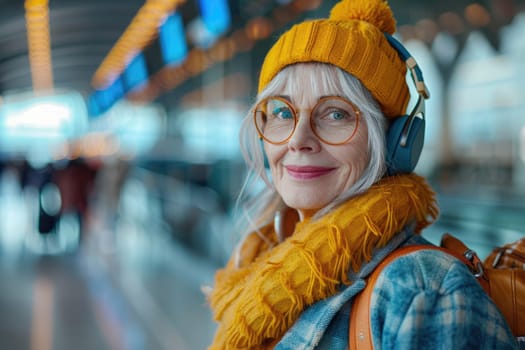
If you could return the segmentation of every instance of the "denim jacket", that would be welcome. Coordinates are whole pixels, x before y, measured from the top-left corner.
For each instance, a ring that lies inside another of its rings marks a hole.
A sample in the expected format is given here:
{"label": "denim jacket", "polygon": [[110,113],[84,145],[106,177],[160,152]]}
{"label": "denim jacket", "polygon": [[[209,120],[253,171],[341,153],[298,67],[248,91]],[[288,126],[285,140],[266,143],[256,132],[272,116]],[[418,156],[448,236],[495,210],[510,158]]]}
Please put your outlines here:
{"label": "denim jacket", "polygon": [[[449,350],[468,349],[519,349],[516,341],[499,311],[465,265],[451,256],[436,250],[420,250],[395,260],[386,267],[377,281],[372,297],[370,310],[373,343],[375,349],[445,349]],[[359,272],[348,277],[354,282],[349,286],[342,286],[336,294],[314,304],[304,311],[300,317],[275,347],[276,350],[295,350],[318,349],[341,350],[347,349],[348,343],[349,316],[353,299],[364,287],[366,283],[365,279],[382,259],[398,247],[415,244],[431,244],[423,238],[414,234],[411,228],[407,228],[400,233],[385,247],[375,252],[372,260],[363,266]]]}

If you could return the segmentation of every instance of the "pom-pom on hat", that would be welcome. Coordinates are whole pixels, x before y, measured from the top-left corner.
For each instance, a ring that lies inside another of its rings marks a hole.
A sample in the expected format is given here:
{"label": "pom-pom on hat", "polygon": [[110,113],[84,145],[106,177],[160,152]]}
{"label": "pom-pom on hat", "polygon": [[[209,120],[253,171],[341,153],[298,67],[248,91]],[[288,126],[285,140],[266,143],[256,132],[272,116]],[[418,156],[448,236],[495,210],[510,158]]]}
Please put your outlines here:
{"label": "pom-pom on hat", "polygon": [[396,29],[396,22],[388,3],[383,0],[342,0],[333,7],[328,19],[309,20],[294,26],[280,37],[267,54],[261,69],[258,89],[260,93],[281,69],[289,65],[297,63],[316,62],[332,64],[357,77],[372,94],[380,105],[384,114],[391,119],[404,114],[410,97],[405,78],[407,65],[402,61],[397,52],[388,42],[383,33],[393,34]]}

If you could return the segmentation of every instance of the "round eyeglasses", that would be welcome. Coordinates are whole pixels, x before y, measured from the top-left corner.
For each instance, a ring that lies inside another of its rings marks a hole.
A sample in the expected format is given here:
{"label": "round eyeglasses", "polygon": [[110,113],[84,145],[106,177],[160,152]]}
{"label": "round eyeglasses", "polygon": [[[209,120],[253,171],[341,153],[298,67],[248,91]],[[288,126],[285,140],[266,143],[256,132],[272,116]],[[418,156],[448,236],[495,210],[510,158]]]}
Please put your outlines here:
{"label": "round eyeglasses", "polygon": [[[360,111],[350,101],[338,96],[331,96],[327,97],[322,97],[318,102],[310,111],[309,119],[311,128],[314,134],[323,142],[330,145],[341,145],[350,141],[357,131],[360,117]],[[298,124],[298,109],[290,102],[284,98],[280,97],[269,97],[259,102],[254,111],[254,120],[257,131],[260,137],[266,141],[273,144],[282,144],[287,142],[292,136]]]}

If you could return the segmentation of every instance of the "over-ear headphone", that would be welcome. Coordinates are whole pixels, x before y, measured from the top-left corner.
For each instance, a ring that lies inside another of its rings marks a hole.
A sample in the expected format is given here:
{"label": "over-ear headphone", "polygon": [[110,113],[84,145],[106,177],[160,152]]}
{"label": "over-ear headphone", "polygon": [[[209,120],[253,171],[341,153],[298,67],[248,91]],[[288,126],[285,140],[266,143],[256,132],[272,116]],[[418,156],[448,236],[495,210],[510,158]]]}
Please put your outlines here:
{"label": "over-ear headphone", "polygon": [[409,114],[397,117],[392,122],[387,131],[386,144],[387,151],[386,158],[388,176],[401,173],[409,173],[413,171],[419,159],[424,144],[425,122],[425,107],[424,100],[429,98],[430,95],[424,82],[422,72],[415,60],[402,44],[390,35],[385,33],[386,38],[390,44],[398,53],[400,57],[406,64],[410,72],[418,94],[418,98],[415,106]]}

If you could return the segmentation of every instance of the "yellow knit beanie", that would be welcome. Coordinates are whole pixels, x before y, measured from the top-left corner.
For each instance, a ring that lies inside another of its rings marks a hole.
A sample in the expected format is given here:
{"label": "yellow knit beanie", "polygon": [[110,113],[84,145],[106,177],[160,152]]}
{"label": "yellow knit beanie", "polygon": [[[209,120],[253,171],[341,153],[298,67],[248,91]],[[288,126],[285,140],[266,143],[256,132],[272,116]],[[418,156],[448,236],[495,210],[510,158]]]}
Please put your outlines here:
{"label": "yellow knit beanie", "polygon": [[396,29],[396,23],[389,5],[383,0],[343,0],[334,6],[328,19],[309,20],[296,25],[282,35],[267,54],[261,69],[258,89],[260,93],[280,70],[289,65],[302,62],[319,62],[332,64],[357,77],[372,94],[380,105],[384,114],[391,119],[404,114],[410,97],[405,78],[406,64],[402,61],[397,52],[388,42],[383,33],[393,34]]}

